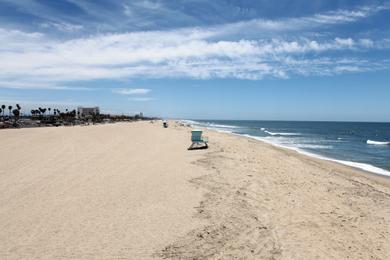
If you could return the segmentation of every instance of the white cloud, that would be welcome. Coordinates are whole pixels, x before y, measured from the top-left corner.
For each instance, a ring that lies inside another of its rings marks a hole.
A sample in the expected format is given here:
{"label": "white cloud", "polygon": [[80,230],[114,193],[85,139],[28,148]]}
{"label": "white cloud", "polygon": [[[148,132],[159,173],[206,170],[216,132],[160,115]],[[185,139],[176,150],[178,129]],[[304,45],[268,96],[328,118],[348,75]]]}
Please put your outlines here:
{"label": "white cloud", "polygon": [[83,29],[83,26],[81,25],[67,23],[61,22],[46,22],[39,25],[43,28],[54,28],[60,31],[65,32],[70,32],[70,33],[79,31]]}
{"label": "white cloud", "polygon": [[112,92],[115,93],[125,95],[137,95],[142,94],[140,95],[147,94],[151,91],[150,89],[138,88],[118,88],[116,89],[112,89]]}
{"label": "white cloud", "polygon": [[155,100],[155,98],[147,97],[135,97],[133,98],[129,98],[130,101],[135,101],[144,102],[151,101]]}
{"label": "white cloud", "polygon": [[147,0],[142,0],[144,1],[140,1],[135,3],[136,5],[146,9],[159,9],[163,6],[160,3],[156,2],[149,1]]}
{"label": "white cloud", "polygon": [[18,99],[2,99],[4,98],[0,99],[0,104],[5,104],[8,108],[8,105],[22,104],[22,111],[27,112],[28,112],[32,109],[36,109],[39,106],[43,106],[61,108],[59,109],[71,108],[75,108],[78,106],[94,106],[96,105],[89,102],[81,102],[83,101],[77,102],[73,101],[55,100],[40,100]]}
{"label": "white cloud", "polygon": [[[286,78],[293,74],[315,75],[322,74],[321,70],[329,74],[353,71],[344,68],[368,67],[358,58],[338,69],[329,63],[319,63],[314,66],[305,66],[308,60],[320,61],[327,57],[327,52],[344,51],[343,53],[362,52],[378,49],[390,48],[390,41],[385,39],[377,41],[368,38],[358,39],[337,37],[333,39],[298,37],[285,38],[277,35],[259,37],[255,40],[242,38],[234,40],[242,31],[257,30],[257,34],[267,30],[278,32],[282,30],[298,30],[323,24],[335,24],[356,21],[384,9],[371,7],[350,11],[338,11],[306,17],[272,21],[256,20],[207,28],[189,28],[166,31],[156,31],[101,35],[70,40],[62,42],[51,39],[41,33],[29,33],[12,30],[0,29],[0,87],[39,88],[61,88],[71,81],[103,79],[117,79],[141,77],[154,78],[179,77],[187,77],[199,79],[218,78],[260,79],[266,77]],[[112,91],[119,94],[147,94],[150,90],[145,89],[117,89]],[[374,64],[373,68],[379,69],[388,68],[388,62],[381,64]],[[284,62],[287,58],[300,64],[294,66]],[[334,58],[334,62],[338,62],[345,57]],[[148,5],[148,1],[142,4]]]}
{"label": "white cloud", "polygon": [[[258,40],[220,41],[213,42],[205,39],[200,39],[205,33],[196,30],[192,33],[184,34],[180,32],[166,32],[133,33],[102,36],[59,43],[50,42],[41,46],[41,51],[34,47],[31,51],[28,48],[21,52],[11,51],[0,52],[0,81],[20,79],[31,80],[40,83],[57,82],[83,80],[132,78],[137,77],[176,77],[207,78],[218,77],[222,78],[231,77],[258,79],[265,76],[280,77],[280,65],[277,61],[277,56],[290,55],[303,55],[313,53],[324,53],[328,51],[349,50],[362,50],[367,49],[367,38],[362,41],[349,38],[339,38],[321,42],[304,38],[291,41],[278,39]],[[375,41],[370,48],[375,47]],[[156,41],[151,38],[160,39]]]}
{"label": "white cloud", "polygon": [[71,86],[59,85],[47,82],[35,82],[22,79],[20,80],[14,80],[10,81],[4,80],[0,81],[0,88],[17,89],[44,89],[59,90],[80,91],[89,91],[96,90],[96,89],[91,87],[75,86]]}
{"label": "white cloud", "polygon": [[340,46],[352,47],[354,44],[354,40],[350,38],[343,39],[341,38],[336,38],[335,41],[335,43],[339,45]]}
{"label": "white cloud", "polygon": [[123,11],[125,15],[130,16],[134,15],[133,11],[132,11],[130,6],[125,4],[123,6],[124,11]]}
{"label": "white cloud", "polygon": [[360,39],[360,44],[367,48],[375,47],[374,46],[374,42],[370,39]]}
{"label": "white cloud", "polygon": [[350,23],[358,21],[373,15],[381,11],[390,9],[390,5],[383,5],[379,6],[366,6],[353,10],[340,10],[327,12],[322,14],[318,14],[310,16],[295,18],[290,18],[275,20],[256,19],[217,26],[210,28],[216,35],[235,34],[239,35],[243,34],[247,35],[247,33],[264,35],[266,33],[276,34],[289,31],[295,32],[305,30],[314,29],[325,26],[334,26],[334,25]]}

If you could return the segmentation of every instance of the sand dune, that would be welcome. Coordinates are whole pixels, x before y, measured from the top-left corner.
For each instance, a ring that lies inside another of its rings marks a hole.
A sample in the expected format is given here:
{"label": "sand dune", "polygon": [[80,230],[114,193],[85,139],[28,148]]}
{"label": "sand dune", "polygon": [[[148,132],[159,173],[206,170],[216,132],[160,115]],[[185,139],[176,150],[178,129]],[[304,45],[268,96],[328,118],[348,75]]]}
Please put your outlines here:
{"label": "sand dune", "polygon": [[2,145],[0,152],[0,259],[157,259],[161,258],[184,259],[390,259],[390,187],[388,179],[374,176],[334,163],[314,159],[249,139],[209,131],[210,150],[188,151],[190,129],[173,124],[166,130],[158,123],[140,122],[136,123],[79,127],[0,130]]}

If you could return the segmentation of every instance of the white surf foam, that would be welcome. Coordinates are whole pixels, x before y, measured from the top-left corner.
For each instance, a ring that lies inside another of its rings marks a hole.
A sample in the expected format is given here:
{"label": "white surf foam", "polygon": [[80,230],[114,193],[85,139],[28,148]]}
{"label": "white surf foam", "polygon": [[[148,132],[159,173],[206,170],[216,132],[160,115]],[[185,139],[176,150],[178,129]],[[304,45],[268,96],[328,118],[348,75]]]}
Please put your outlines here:
{"label": "white surf foam", "polygon": [[198,124],[198,122],[191,120],[179,120],[178,122],[183,124],[194,125]]}
{"label": "white surf foam", "polygon": [[223,133],[233,134],[232,130],[227,130],[230,128],[224,128],[224,129],[212,127],[203,125],[198,125],[198,126],[206,129],[213,130],[218,132]]}
{"label": "white surf foam", "polygon": [[265,130],[267,131],[263,131],[266,133],[272,136],[297,136],[301,134],[297,133],[293,133],[277,132],[272,132]]}
{"label": "white surf foam", "polygon": [[179,122],[186,124],[194,125],[207,128],[212,129],[218,130],[218,128],[223,128],[223,129],[227,128],[228,129],[232,129],[239,128],[239,126],[228,125],[222,124],[218,124],[207,122],[202,122],[191,120],[180,120]]}
{"label": "white surf foam", "polygon": [[239,128],[238,126],[226,125],[217,124],[211,123],[206,123],[209,127],[222,128]]}
{"label": "white surf foam", "polygon": [[390,171],[368,164],[364,163],[360,163],[351,161],[339,160],[330,158],[309,152],[303,150],[299,148],[295,147],[288,146],[273,142],[268,139],[265,138],[248,135],[242,135],[244,136],[264,142],[272,145],[278,147],[287,149],[292,150],[305,155],[319,159],[335,162],[352,167],[364,170],[365,171],[377,174],[386,176],[390,176]]}
{"label": "white surf foam", "polygon": [[301,148],[305,149],[303,148],[312,149],[331,149],[334,147],[330,145],[323,145],[307,144],[296,144],[294,146],[298,147],[296,148]]}
{"label": "white surf foam", "polygon": [[367,144],[376,145],[390,145],[390,142],[376,141],[371,140],[367,140]]}

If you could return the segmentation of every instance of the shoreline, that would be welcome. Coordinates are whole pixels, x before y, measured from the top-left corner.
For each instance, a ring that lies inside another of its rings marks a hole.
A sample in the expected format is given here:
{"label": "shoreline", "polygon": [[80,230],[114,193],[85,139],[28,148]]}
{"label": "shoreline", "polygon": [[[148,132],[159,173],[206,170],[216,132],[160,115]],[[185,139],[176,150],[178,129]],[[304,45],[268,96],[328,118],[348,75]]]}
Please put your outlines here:
{"label": "shoreline", "polygon": [[[366,177],[372,178],[378,181],[384,181],[384,184],[390,186],[390,175],[380,174],[357,167],[346,164],[341,160],[323,157],[319,155],[313,154],[312,153],[293,148],[280,145],[280,146],[276,144],[259,139],[248,136],[237,134],[238,136],[255,140],[264,144],[269,145],[273,148],[282,150],[292,152],[299,156],[303,156],[307,158],[307,160],[317,160],[322,163],[326,163],[337,164],[338,166],[345,167],[349,171],[353,171],[357,176],[361,176]],[[232,133],[225,133],[230,134],[237,135]],[[344,161],[347,163],[350,161]],[[354,163],[356,162],[351,162]]]}
{"label": "shoreline", "polygon": [[350,161],[345,161],[326,157],[305,151],[299,148],[295,148],[281,145],[266,141],[260,137],[253,136],[244,134],[239,134],[227,131],[219,130],[211,128],[205,127],[198,127],[198,128],[209,131],[212,131],[219,134],[224,134],[242,138],[253,140],[258,142],[264,145],[268,145],[275,149],[279,149],[282,151],[292,152],[299,156],[303,156],[310,160],[317,160],[321,162],[326,163],[336,164],[339,166],[344,167],[350,171],[354,171],[357,176],[361,175],[367,177],[367,175],[377,181],[384,181],[384,184],[390,186],[390,172],[384,169],[376,167],[372,165],[368,164],[363,164],[369,166],[385,171],[385,173],[381,174],[374,171],[364,170],[366,169],[362,168],[348,164],[348,163],[357,164],[361,163]]}
{"label": "shoreline", "polygon": [[[189,259],[210,255],[217,259],[231,258],[232,256],[253,259],[385,259],[390,258],[390,250],[387,246],[390,240],[390,179],[335,162],[318,159],[250,138],[206,129],[204,134],[209,137],[209,150],[202,153],[204,158],[196,162],[211,172],[191,182],[207,191],[197,210],[197,218],[208,220],[209,225],[194,230],[182,236],[163,250],[162,257],[170,259]],[[179,130],[190,131],[188,127],[178,126]]]}
{"label": "shoreline", "polygon": [[[299,148],[295,148],[276,144],[271,142],[268,142],[263,139],[257,138],[253,136],[247,135],[240,135],[242,136],[256,140],[261,142],[266,143],[278,148],[294,151],[299,154],[304,155],[310,158],[325,161],[336,163],[362,172],[385,178],[389,178],[390,180],[390,171],[385,170],[385,169],[374,166],[370,164],[356,162],[352,161],[348,161],[336,159],[328,157],[305,151]],[[371,171],[366,168],[372,168],[373,170]],[[361,165],[361,167],[360,167],[356,165]],[[230,133],[233,134],[235,133]]]}

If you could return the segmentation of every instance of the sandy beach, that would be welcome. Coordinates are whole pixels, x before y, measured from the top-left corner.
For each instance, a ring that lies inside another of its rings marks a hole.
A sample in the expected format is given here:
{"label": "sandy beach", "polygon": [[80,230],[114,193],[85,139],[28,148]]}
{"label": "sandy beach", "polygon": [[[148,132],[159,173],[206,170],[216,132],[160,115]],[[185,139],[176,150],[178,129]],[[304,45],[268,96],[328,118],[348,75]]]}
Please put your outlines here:
{"label": "sandy beach", "polygon": [[187,151],[190,141],[190,128],[171,122],[169,129],[163,129],[160,122],[137,122],[90,126],[1,130],[0,169],[0,259],[390,259],[390,179],[374,175],[332,162],[311,158],[293,151],[274,147],[256,140],[212,131],[205,131],[211,143],[208,150]]}

